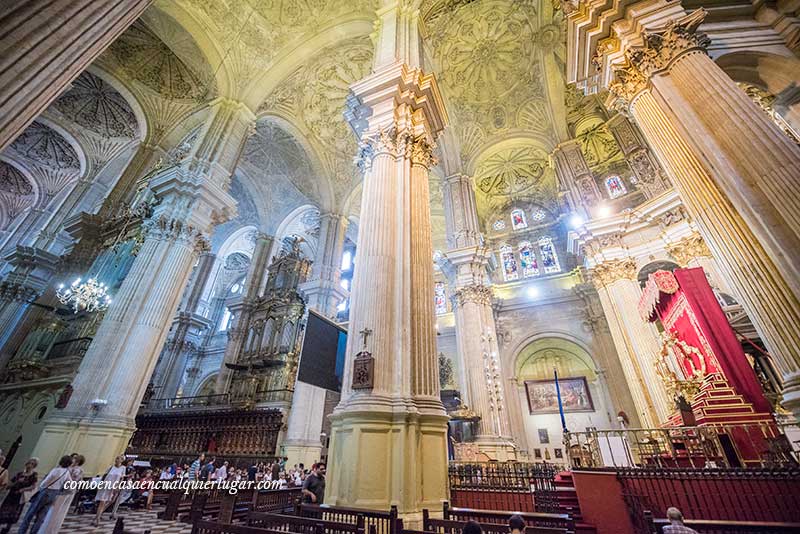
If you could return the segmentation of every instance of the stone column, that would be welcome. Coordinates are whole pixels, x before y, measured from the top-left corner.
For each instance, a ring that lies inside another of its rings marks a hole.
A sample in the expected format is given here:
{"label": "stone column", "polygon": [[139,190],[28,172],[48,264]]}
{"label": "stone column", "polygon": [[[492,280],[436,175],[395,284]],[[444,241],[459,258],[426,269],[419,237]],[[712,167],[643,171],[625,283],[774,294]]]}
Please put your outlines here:
{"label": "stone column", "polygon": [[295,383],[290,412],[289,411],[286,436],[281,445],[284,456],[289,458],[287,464],[292,465],[302,462],[307,469],[316,461],[320,460],[322,447],[321,436],[325,406],[326,390],[322,388],[299,381]]}
{"label": "stone column", "polygon": [[211,273],[217,256],[206,251],[200,255],[186,303],[184,308],[173,321],[173,333],[167,343],[157,366],[153,374],[153,383],[156,388],[156,396],[162,398],[171,398],[176,396],[192,343],[186,339],[191,327],[200,329],[207,325],[204,318],[195,316],[200,297]]}
{"label": "stone column", "polygon": [[0,26],[3,36],[0,46],[0,151],[9,144],[119,35],[133,23],[150,4],[152,0],[17,0],[6,4],[0,17]]}
{"label": "stone column", "polygon": [[95,451],[87,463],[86,472],[100,472],[125,448],[134,429],[134,419],[168,332],[165,326],[174,316],[197,256],[207,247],[207,239],[214,226],[235,214],[235,201],[227,192],[229,178],[254,117],[247,107],[235,102],[219,100],[212,103],[210,119],[203,132],[202,148],[181,163],[159,171],[150,181],[149,187],[159,202],[145,225],[145,240],[129,272],[107,312],[82,362],[73,385],[75,390],[66,409],[48,417],[34,451],[45,466],[52,465],[61,454],[74,450]]}
{"label": "stone column", "polygon": [[258,231],[255,237],[255,245],[252,259],[245,280],[244,296],[239,302],[232,304],[229,308],[234,317],[233,321],[228,330],[228,339],[222,364],[218,373],[215,394],[222,394],[228,392],[231,375],[231,370],[227,368],[226,363],[235,363],[238,359],[242,346],[246,329],[249,324],[249,316],[268,275],[268,267],[271,261],[270,254],[275,238]]}
{"label": "stone column", "polygon": [[678,240],[667,244],[666,249],[667,253],[682,267],[689,268],[702,267],[705,272],[711,286],[716,289],[735,297],[738,302],[738,296],[732,291],[714,258],[712,253],[699,233],[693,231],[693,233]]}
{"label": "stone column", "polygon": [[624,114],[620,113],[613,117],[607,122],[607,126],[617,142],[629,166],[635,175],[638,188],[642,190],[647,200],[656,197],[671,187],[657,160],[647,146],[637,127],[631,123]]}
{"label": "stone column", "polygon": [[638,311],[638,304],[641,294],[640,286],[636,279],[637,271],[636,263],[629,258],[601,263],[591,270],[592,279],[596,287],[611,333],[641,424],[647,428],[656,428],[666,421],[674,410],[674,403],[669,397],[661,380],[655,373],[655,362],[661,347],[658,333],[654,325],[641,318]]}
{"label": "stone column", "polygon": [[327,317],[335,317],[337,313],[336,306],[347,297],[350,292],[340,286],[341,266],[345,238],[348,222],[346,217],[338,214],[328,213],[320,216],[320,228],[319,239],[316,257],[313,264],[310,280],[300,285],[300,289],[307,299],[307,306]]}
{"label": "stone column", "polygon": [[800,415],[800,315],[798,219],[800,196],[800,151],[705,54],[706,37],[697,31],[698,15],[693,14],[671,24],[656,36],[648,38],[645,49],[629,51],[630,65],[617,71],[617,81],[611,87],[613,93],[630,103],[630,111],[665,169],[670,175],[698,229],[719,263],[720,270],[748,314],[773,357],[784,381],[783,405],[796,415]]}
{"label": "stone column", "polygon": [[492,306],[493,296],[487,271],[490,252],[484,247],[478,220],[474,189],[470,178],[461,174],[455,174],[444,179],[442,184],[448,247],[447,257],[454,269],[454,308],[457,348],[463,379],[461,395],[466,405],[481,417],[478,427],[477,443],[480,451],[485,453],[491,458],[503,461],[516,458],[516,448],[512,440],[509,422],[510,418],[498,345],[496,328]]}
{"label": "stone column", "polygon": [[588,220],[592,217],[591,208],[600,203],[603,197],[581,151],[580,140],[571,140],[557,145],[553,155],[556,166],[556,171],[559,181],[561,190],[566,192],[570,209],[580,214]]}
{"label": "stone column", "polygon": [[[364,175],[358,242],[358,259],[354,274],[347,353],[341,399],[331,418],[330,476],[325,503],[387,510],[393,503],[407,519],[418,518],[422,508],[435,508],[447,497],[447,416],[439,396],[438,366],[435,338],[434,294],[429,191],[429,170],[433,162],[432,152],[435,139],[448,122],[444,104],[433,76],[424,74],[420,67],[421,53],[417,24],[418,11],[409,11],[403,2],[392,2],[378,10],[379,23],[373,74],[352,85],[346,115],[361,141],[360,162]],[[359,366],[358,376],[354,371],[354,358],[361,350],[371,353],[373,368]]]}
{"label": "stone column", "polygon": [[9,342],[31,302],[35,301],[46,288],[59,263],[59,257],[41,250],[30,247],[19,246],[6,258],[14,269],[8,273],[0,285],[0,371],[3,370],[13,355],[11,349],[14,344]]}

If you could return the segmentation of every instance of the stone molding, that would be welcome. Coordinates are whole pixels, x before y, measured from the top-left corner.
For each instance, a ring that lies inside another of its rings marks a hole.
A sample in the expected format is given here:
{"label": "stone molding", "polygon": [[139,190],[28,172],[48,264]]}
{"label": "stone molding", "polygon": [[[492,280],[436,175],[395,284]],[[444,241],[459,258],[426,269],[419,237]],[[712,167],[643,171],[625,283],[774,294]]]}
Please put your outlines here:
{"label": "stone molding", "polygon": [[39,293],[36,289],[17,283],[6,281],[0,282],[0,302],[27,302],[35,299]]}
{"label": "stone molding", "polygon": [[638,269],[636,262],[630,258],[609,261],[599,264],[590,270],[591,279],[595,286],[599,288],[606,287],[620,280],[637,280]]}
{"label": "stone molding", "polygon": [[149,220],[144,223],[146,235],[147,239],[154,239],[164,241],[172,241],[179,244],[185,244],[191,246],[196,254],[210,251],[210,245],[206,236],[199,230],[181,220],[176,218],[171,218],[163,215]]}
{"label": "stone molding", "polygon": [[473,302],[474,303],[491,305],[493,298],[493,291],[489,286],[475,284],[459,288],[454,293],[454,299],[457,305],[461,306],[467,303]]}
{"label": "stone molding", "polygon": [[685,267],[695,258],[706,257],[712,258],[713,256],[707,245],[699,233],[694,233],[674,243],[667,244],[666,251],[680,266]]}
{"label": "stone molding", "polygon": [[415,135],[407,128],[398,128],[393,126],[389,128],[381,128],[377,132],[365,133],[362,137],[359,147],[359,152],[354,161],[362,172],[369,170],[375,157],[381,154],[388,154],[395,158],[402,157],[410,160],[413,165],[420,165],[428,169],[436,165],[437,161],[433,153],[436,144],[429,141],[426,135]]}

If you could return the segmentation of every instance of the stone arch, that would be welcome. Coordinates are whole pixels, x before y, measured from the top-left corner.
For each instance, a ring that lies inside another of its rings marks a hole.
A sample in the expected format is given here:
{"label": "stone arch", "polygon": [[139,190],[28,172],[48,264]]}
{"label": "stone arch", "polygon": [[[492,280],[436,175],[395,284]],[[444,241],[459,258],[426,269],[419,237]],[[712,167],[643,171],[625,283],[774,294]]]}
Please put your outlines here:
{"label": "stone arch", "polygon": [[[27,209],[37,205],[41,196],[40,186],[24,165],[5,154],[0,154],[0,176],[5,177],[0,184],[0,206],[2,206],[4,215],[0,229],[5,229]],[[26,184],[15,184],[20,177],[25,180]],[[26,193],[28,185],[31,193]]]}
{"label": "stone arch", "polygon": [[717,57],[715,61],[735,82],[753,85],[775,96],[785,93],[784,97],[787,102],[786,111],[781,113],[783,117],[792,127],[796,131],[800,131],[800,71],[800,59],[794,56],[785,56],[774,53],[759,51],[735,51]]}
{"label": "stone arch", "polygon": [[284,218],[278,227],[275,233],[275,239],[272,250],[272,256],[279,254],[283,247],[286,239],[292,236],[298,236],[303,238],[304,240],[300,247],[302,253],[308,258],[313,260],[316,256],[317,242],[317,238],[312,234],[313,230],[303,219],[310,217],[315,211],[318,219],[319,209],[315,206],[307,204],[296,208]]}
{"label": "stone arch", "polygon": [[657,261],[652,261],[642,266],[637,275],[638,282],[643,286],[647,281],[649,275],[659,270],[673,271],[678,268],[680,268],[680,265],[673,261],[667,260],[655,260]]}
{"label": "stone arch", "polygon": [[215,388],[217,380],[218,373],[217,371],[213,371],[204,376],[199,382],[198,386],[197,386],[193,395],[191,396],[206,396],[215,394]]}

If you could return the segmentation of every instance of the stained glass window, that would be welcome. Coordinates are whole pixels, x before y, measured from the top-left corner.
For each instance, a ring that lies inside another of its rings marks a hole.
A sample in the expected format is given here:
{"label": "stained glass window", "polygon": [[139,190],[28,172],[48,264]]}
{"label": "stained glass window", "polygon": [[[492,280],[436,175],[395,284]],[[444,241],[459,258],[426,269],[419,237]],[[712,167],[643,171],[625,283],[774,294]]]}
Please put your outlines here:
{"label": "stained glass window", "polygon": [[532,219],[536,222],[542,221],[546,216],[546,212],[541,208],[537,208],[532,214]]}
{"label": "stained glass window", "polygon": [[500,250],[501,252],[501,260],[504,274],[504,278],[506,281],[515,280],[519,277],[516,258],[512,247],[508,245],[503,245]]}
{"label": "stained glass window", "polygon": [[436,282],[434,287],[435,303],[435,314],[442,314],[447,312],[447,304],[445,286],[444,282]]}
{"label": "stained glass window", "polygon": [[519,209],[514,209],[511,213],[512,226],[514,230],[518,230],[526,228],[528,225],[523,210]]}
{"label": "stained glass window", "polygon": [[523,277],[537,276],[539,274],[539,270],[537,260],[529,242],[526,241],[519,244],[519,249],[520,261]]}
{"label": "stained glass window", "polygon": [[493,229],[497,231],[501,231],[506,228],[506,223],[503,219],[499,219],[495,221],[493,225]]}
{"label": "stained glass window", "polygon": [[561,270],[555,249],[551,238],[547,237],[542,237],[538,243],[543,266],[545,274],[558,272]]}
{"label": "stained glass window", "polygon": [[608,177],[605,181],[606,188],[611,199],[617,198],[626,194],[627,193],[627,189],[624,183],[620,177],[616,175]]}

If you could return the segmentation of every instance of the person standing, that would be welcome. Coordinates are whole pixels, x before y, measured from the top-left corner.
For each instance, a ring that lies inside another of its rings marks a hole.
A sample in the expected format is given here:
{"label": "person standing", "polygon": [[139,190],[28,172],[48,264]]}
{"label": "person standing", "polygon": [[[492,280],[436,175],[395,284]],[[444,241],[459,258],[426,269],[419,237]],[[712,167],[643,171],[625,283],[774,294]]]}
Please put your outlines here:
{"label": "person standing", "polygon": [[69,468],[72,463],[72,458],[68,454],[60,458],[58,466],[52,469],[40,484],[39,490],[32,500],[29,507],[22,520],[19,526],[18,534],[28,534],[29,530],[33,534],[37,534],[49,510],[52,506],[57,498],[64,490],[64,485],[70,478],[70,473]]}
{"label": "person standing", "polygon": [[216,480],[220,482],[225,482],[228,477],[228,470],[229,462],[225,461],[221,467],[216,471]]}
{"label": "person standing", "polygon": [[[53,505],[50,509],[41,527],[41,531],[45,534],[57,534],[60,529],[77,490],[72,488],[68,489],[64,489],[61,494],[57,497]],[[83,470],[82,466],[85,461],[84,456],[76,453],[71,455],[72,463],[69,468],[70,474],[70,480],[74,482],[80,482],[83,478]]]}
{"label": "person standing", "polygon": [[320,505],[324,503],[325,482],[326,466],[322,461],[313,466],[311,474],[306,479],[302,488],[302,493],[304,502]]}
{"label": "person standing", "polygon": [[103,486],[97,492],[95,499],[97,502],[97,511],[96,516],[92,524],[98,527],[102,514],[110,503],[115,500],[119,492],[118,483],[125,476],[126,472],[122,456],[117,456],[114,461],[114,465],[110,467],[102,479]]}
{"label": "person standing", "polygon": [[277,460],[272,464],[271,473],[271,481],[278,481],[280,477],[281,467],[278,461]]}
{"label": "person standing", "polygon": [[663,526],[662,532],[665,534],[698,534],[697,531],[684,525],[684,518],[680,510],[674,507],[669,507],[666,512],[667,518],[670,521],[670,525]]}
{"label": "person standing", "polygon": [[202,466],[205,459],[205,454],[201,453],[195,461],[190,465],[188,475],[188,480],[193,481],[199,479],[200,471]]}
{"label": "person standing", "polygon": [[117,513],[120,505],[128,500],[133,494],[133,490],[130,484],[133,481],[136,474],[132,459],[124,460],[123,465],[125,468],[125,472],[123,479],[120,483],[126,482],[125,487],[119,489],[111,514],[111,520],[116,519]]}
{"label": "person standing", "polygon": [[4,525],[0,534],[7,534],[13,524],[18,521],[25,504],[25,493],[35,489],[38,481],[38,474],[36,470],[38,463],[38,458],[31,458],[24,464],[24,470],[16,474],[11,480],[8,493],[0,506],[0,525]]}

